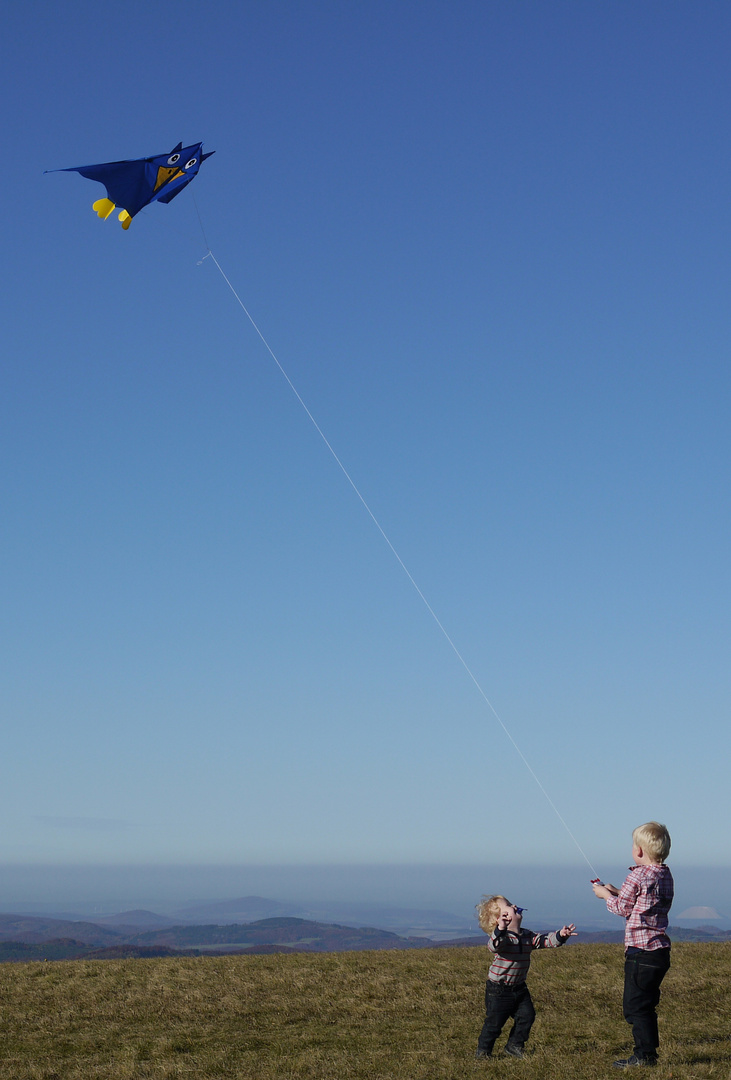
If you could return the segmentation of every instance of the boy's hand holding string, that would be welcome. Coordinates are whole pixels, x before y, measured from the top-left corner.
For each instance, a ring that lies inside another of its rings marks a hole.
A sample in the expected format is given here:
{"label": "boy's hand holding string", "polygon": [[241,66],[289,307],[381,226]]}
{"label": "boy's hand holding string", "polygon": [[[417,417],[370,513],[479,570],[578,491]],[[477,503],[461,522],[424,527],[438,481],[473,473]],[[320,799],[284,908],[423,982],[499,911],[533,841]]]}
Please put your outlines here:
{"label": "boy's hand holding string", "polygon": [[612,896],[619,896],[619,891],[613,884],[604,884],[600,882],[593,882],[592,886],[594,893],[597,897],[605,900]]}

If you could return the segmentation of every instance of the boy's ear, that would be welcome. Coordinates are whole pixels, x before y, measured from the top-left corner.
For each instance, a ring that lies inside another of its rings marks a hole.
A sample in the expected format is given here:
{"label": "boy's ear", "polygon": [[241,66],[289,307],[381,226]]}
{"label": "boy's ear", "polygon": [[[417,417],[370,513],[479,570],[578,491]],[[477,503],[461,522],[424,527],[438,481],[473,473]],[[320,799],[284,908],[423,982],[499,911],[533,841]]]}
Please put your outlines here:
{"label": "boy's ear", "polygon": [[644,855],[644,853],[642,847],[638,845],[636,845],[637,858],[642,859]]}

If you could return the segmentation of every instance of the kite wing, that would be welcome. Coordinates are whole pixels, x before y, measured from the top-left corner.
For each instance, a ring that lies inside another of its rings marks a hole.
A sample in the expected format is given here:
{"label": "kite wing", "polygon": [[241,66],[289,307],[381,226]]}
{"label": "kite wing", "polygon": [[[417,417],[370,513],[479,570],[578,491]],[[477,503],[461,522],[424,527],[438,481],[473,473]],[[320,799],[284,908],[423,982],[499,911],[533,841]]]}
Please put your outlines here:
{"label": "kite wing", "polygon": [[108,197],[94,202],[93,208],[101,219],[109,217],[117,205],[122,209],[119,218],[124,229],[129,228],[132,218],[144,207],[155,201],[169,203],[196,176],[202,162],[215,152],[202,153],[202,143],[184,147],[181,142],[170,153],[147,158],[112,162],[52,171],[76,171],[86,178],[103,183]]}

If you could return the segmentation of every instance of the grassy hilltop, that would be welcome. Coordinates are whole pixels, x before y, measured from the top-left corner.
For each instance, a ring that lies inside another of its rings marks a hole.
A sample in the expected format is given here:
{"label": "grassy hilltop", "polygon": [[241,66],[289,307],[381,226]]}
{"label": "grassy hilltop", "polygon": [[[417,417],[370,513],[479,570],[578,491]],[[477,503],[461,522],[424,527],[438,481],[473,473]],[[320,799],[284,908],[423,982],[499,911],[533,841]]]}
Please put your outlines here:
{"label": "grassy hilltop", "polygon": [[[610,1064],[630,1047],[630,1030],[621,1017],[622,948],[615,945],[578,945],[536,955],[529,978],[538,1014],[525,1062],[500,1055],[487,1063],[472,1059],[482,1019],[482,998],[488,962],[487,950],[463,948],[410,951],[25,963],[0,965],[0,1080],[270,1080],[392,1080],[456,1080],[518,1076],[527,1080],[590,1080],[618,1073]],[[731,944],[679,944],[674,945],[674,964],[664,983],[661,1007],[662,1064],[651,1074],[657,1080],[731,1076]]]}

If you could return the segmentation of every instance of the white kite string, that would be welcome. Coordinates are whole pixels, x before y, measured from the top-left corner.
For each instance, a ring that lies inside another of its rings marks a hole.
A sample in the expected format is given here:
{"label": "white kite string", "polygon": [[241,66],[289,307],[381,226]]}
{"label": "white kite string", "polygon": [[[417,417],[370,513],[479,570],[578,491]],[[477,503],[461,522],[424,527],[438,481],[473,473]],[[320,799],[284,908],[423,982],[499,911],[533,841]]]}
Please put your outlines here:
{"label": "white kite string", "polygon": [[213,253],[209,246],[207,253],[198,265],[210,257],[290,388],[367,513],[376,527],[461,664],[554,812],[594,875],[599,876],[572,831],[503,721],[416,582],[350,475],[275,354]]}

